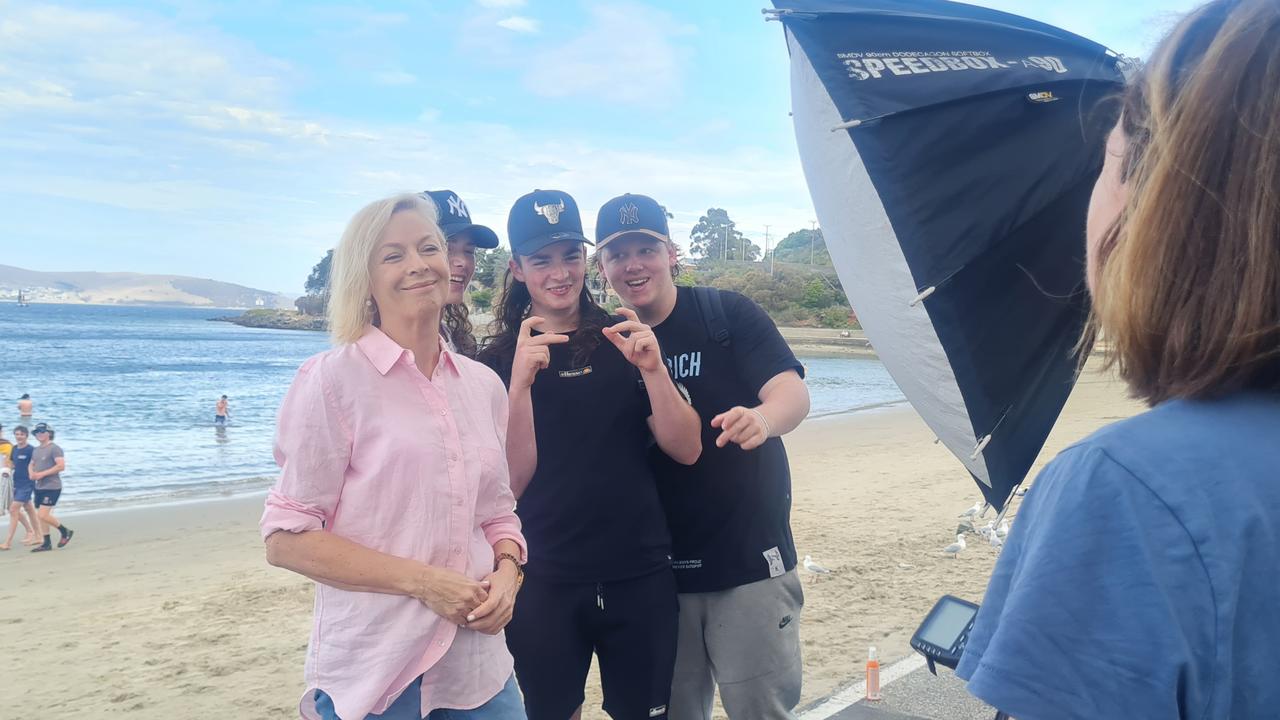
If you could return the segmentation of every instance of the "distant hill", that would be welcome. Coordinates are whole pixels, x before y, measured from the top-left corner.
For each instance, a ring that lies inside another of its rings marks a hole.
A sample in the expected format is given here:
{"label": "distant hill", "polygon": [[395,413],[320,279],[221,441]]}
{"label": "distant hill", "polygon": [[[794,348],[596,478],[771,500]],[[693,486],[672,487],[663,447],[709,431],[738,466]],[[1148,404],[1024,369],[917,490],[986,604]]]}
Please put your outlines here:
{"label": "distant hill", "polygon": [[154,275],[135,273],[69,272],[40,272],[0,264],[0,301],[14,301],[20,289],[27,301],[39,303],[66,303],[132,305],[156,304],[237,308],[293,308],[293,297],[214,280],[174,275]]}

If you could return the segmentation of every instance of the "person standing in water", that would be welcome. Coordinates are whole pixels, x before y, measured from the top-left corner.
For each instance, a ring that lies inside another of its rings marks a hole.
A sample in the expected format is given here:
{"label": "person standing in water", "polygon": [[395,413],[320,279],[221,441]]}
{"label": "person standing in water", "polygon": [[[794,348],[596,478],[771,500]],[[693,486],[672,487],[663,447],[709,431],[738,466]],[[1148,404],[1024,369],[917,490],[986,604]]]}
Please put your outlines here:
{"label": "person standing in water", "polygon": [[436,208],[439,227],[446,237],[448,245],[449,282],[447,304],[444,309],[443,319],[446,341],[450,343],[455,351],[469,358],[475,358],[477,347],[465,300],[466,291],[475,273],[477,249],[494,249],[500,244],[496,233],[486,226],[473,223],[467,205],[451,190],[426,191],[423,195],[433,201]]}
{"label": "person standing in water", "polygon": [[229,418],[229,401],[228,396],[224,394],[217,402],[215,408],[215,424],[224,426]]}
{"label": "person standing in water", "polygon": [[18,399],[17,407],[19,414],[24,421],[29,420],[33,415],[33,402],[31,399],[29,394],[25,393]]}

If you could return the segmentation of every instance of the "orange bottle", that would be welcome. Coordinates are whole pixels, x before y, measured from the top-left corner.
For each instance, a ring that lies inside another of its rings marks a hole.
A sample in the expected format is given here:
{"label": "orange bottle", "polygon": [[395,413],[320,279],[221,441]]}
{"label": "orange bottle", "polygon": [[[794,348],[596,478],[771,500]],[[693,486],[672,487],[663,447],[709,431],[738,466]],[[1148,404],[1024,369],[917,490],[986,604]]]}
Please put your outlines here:
{"label": "orange bottle", "polygon": [[868,656],[868,660],[866,666],[866,690],[865,699],[869,701],[878,701],[882,699],[880,683],[880,667],[875,646],[870,646]]}

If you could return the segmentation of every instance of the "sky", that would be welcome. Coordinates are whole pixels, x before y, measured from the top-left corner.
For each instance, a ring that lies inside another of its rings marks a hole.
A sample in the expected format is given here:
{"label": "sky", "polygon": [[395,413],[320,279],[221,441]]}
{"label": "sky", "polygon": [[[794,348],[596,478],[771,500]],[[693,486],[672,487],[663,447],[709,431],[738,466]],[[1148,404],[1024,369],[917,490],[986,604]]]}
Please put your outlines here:
{"label": "sky", "polygon": [[[170,0],[64,3],[0,0],[0,263],[44,271],[98,270],[193,275],[297,295],[311,267],[338,239],[349,217],[367,202],[397,192],[449,188],[461,195],[475,219],[504,234],[511,201],[534,188],[564,189],[577,198],[589,236],[600,204],[623,191],[652,195],[673,212],[672,235],[687,246],[689,230],[709,207],[724,207],[743,232],[758,244],[808,226],[814,217],[789,120],[788,59],[781,26],[763,19],[764,0],[601,0],[448,0],[366,3],[284,2],[280,0]],[[1143,56],[1179,14],[1199,3],[1194,0],[993,0],[973,2],[1059,25],[1131,56]]]}

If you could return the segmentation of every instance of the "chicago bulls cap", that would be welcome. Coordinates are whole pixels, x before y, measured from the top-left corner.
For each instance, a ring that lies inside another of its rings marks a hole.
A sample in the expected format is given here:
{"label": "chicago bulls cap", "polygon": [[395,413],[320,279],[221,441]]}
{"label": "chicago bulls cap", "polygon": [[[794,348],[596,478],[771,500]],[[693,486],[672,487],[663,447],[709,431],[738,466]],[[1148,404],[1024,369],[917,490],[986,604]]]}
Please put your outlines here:
{"label": "chicago bulls cap", "polygon": [[495,232],[486,226],[473,223],[467,206],[452,190],[425,191],[422,195],[435,203],[438,219],[438,225],[447,238],[466,232],[475,246],[481,248],[497,248],[499,240]]}
{"label": "chicago bulls cap", "polygon": [[547,245],[561,241],[570,240],[591,244],[590,240],[585,237],[577,204],[569,194],[559,190],[536,190],[516,200],[510,212],[508,222],[508,238],[514,254],[525,256],[531,255]]}
{"label": "chicago bulls cap", "polygon": [[601,248],[613,240],[626,235],[639,234],[664,241],[670,240],[666,209],[650,197],[642,195],[628,193],[610,200],[600,208],[595,229],[596,245]]}

